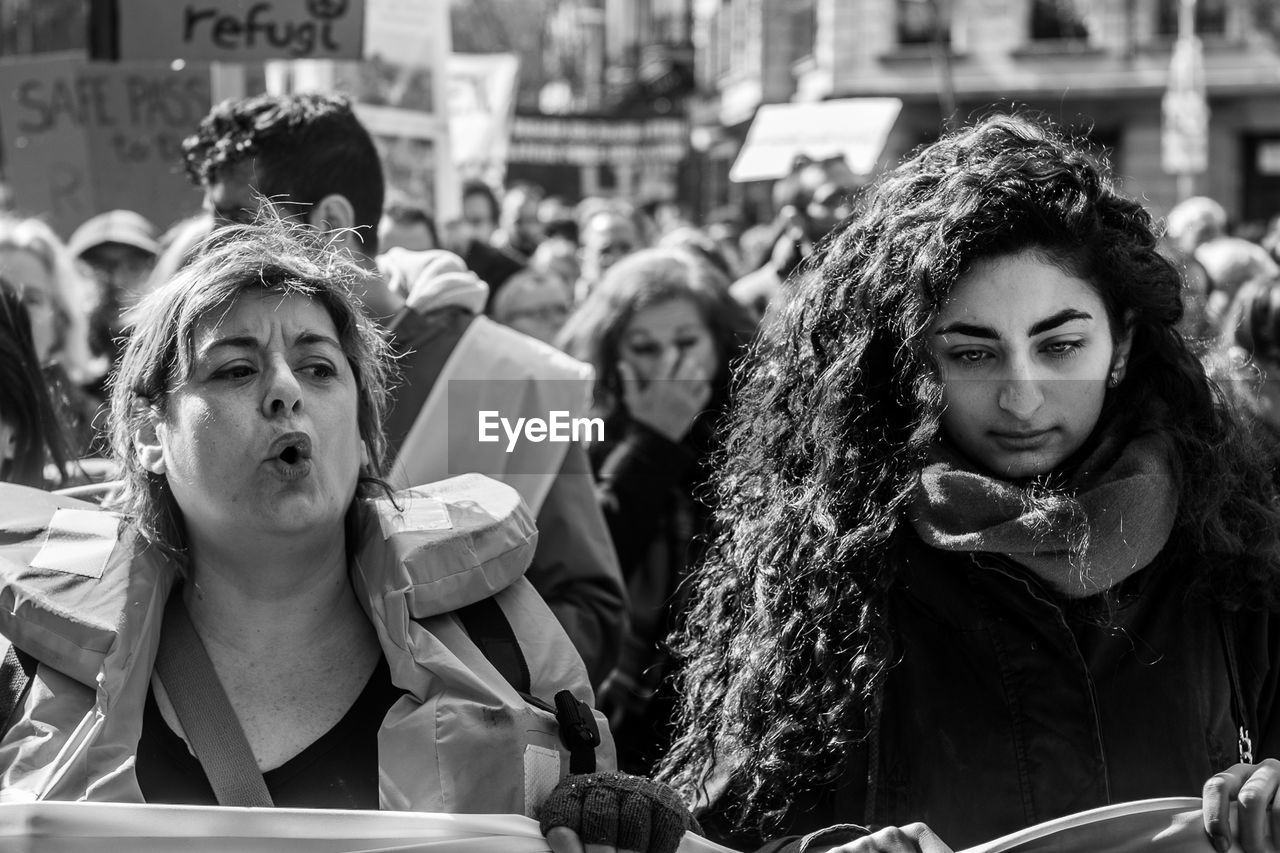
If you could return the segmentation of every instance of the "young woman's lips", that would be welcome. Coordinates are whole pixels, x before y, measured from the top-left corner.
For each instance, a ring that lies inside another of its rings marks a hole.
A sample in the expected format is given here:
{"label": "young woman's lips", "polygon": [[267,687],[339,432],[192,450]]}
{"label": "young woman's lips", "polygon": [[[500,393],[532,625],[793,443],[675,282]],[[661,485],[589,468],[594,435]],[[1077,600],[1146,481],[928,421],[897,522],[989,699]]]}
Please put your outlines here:
{"label": "young woman's lips", "polygon": [[991,435],[997,444],[1009,451],[1030,451],[1039,449],[1049,442],[1053,434],[1054,430],[1050,428],[1042,430],[1018,432],[992,432]]}

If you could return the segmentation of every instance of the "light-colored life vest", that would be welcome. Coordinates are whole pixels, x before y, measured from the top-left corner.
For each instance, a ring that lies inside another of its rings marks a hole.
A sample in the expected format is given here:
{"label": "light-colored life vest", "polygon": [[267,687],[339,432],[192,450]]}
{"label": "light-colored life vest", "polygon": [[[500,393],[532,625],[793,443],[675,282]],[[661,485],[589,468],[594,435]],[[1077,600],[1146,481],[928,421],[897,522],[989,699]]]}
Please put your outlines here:
{"label": "light-colored life vest", "polygon": [[[352,566],[352,583],[376,630],[395,685],[406,693],[388,712],[378,737],[381,808],[437,812],[535,814],[543,798],[568,771],[569,754],[560,743],[554,715],[528,703],[472,642],[452,612],[489,597],[499,604],[527,660],[533,696],[548,701],[563,688],[589,704],[594,704],[583,663],[552,613],[523,576],[537,540],[528,509],[513,489],[479,475],[467,475],[398,494],[399,509],[387,499],[361,503],[359,544]],[[133,762],[166,601],[176,579],[175,567],[146,544],[122,518],[91,505],[24,487],[0,485],[0,633],[40,661],[26,702],[0,742],[0,801],[44,800],[142,801]],[[598,769],[613,769],[613,747],[602,715],[595,714],[603,742],[597,750]]]}

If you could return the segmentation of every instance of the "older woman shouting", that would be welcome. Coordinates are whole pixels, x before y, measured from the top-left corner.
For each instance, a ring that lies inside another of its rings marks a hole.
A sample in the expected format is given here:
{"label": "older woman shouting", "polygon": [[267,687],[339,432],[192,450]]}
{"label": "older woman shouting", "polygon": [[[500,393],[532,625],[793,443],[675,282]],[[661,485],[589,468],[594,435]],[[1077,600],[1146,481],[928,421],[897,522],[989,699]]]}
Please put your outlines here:
{"label": "older woman shouting", "polygon": [[[199,258],[144,304],[114,383],[111,426],[114,447],[127,477],[118,516],[24,489],[0,494],[8,535],[0,551],[1,627],[31,674],[20,694],[1,698],[12,707],[0,746],[0,785],[6,797],[539,814],[555,845],[620,844],[619,837],[577,837],[582,799],[605,790],[614,809],[640,795],[658,822],[685,827],[679,804],[649,782],[590,771],[613,762],[608,733],[599,744],[585,669],[551,612],[522,577],[537,534],[516,493],[483,477],[466,476],[393,497],[378,478],[383,457],[384,343],[353,302],[363,275],[351,262],[277,223],[222,231]],[[655,850],[674,844],[645,828]],[[578,775],[557,788],[567,769]]]}

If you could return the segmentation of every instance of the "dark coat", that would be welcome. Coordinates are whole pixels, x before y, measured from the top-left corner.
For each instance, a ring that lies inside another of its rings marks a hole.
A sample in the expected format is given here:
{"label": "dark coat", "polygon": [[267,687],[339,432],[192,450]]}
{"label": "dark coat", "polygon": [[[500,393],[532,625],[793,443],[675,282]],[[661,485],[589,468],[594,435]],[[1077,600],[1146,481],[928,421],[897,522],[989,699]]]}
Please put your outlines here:
{"label": "dark coat", "polygon": [[618,666],[599,692],[598,705],[610,720],[618,752],[619,769],[645,776],[669,746],[675,702],[669,656],[665,641],[686,605],[680,586],[689,568],[700,559],[703,538],[709,523],[710,509],[697,498],[707,475],[706,454],[698,450],[709,442],[710,415],[705,415],[685,442],[675,443],[638,422],[625,420],[620,439],[591,445],[589,452],[597,479],[597,494],[616,548],[629,599],[629,628],[624,637]]}
{"label": "dark coat", "polygon": [[[783,834],[806,834],[837,823],[900,825],[922,820],[956,850],[1056,817],[1114,803],[1164,796],[1198,796],[1206,779],[1238,761],[1238,740],[1226,646],[1233,647],[1243,710],[1257,759],[1280,755],[1280,706],[1276,698],[1280,663],[1280,617],[1263,611],[1227,614],[1201,594],[1189,592],[1198,564],[1175,544],[1106,595],[1076,601],[1060,598],[1022,566],[1000,555],[940,552],[913,540],[899,552],[899,571],[889,603],[895,646],[894,663],[887,677],[875,746],[863,741],[851,747],[843,778],[793,808]],[[764,839],[737,833],[729,842],[752,848]]]}

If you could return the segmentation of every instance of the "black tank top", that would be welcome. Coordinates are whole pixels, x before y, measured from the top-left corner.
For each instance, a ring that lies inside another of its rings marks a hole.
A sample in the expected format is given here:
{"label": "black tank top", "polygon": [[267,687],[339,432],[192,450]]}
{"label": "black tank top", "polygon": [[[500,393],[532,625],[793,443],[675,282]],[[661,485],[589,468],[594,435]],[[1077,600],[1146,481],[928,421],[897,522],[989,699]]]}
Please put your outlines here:
{"label": "black tank top", "polygon": [[[262,774],[274,803],[278,808],[379,809],[377,735],[386,714],[403,692],[393,686],[385,656],[378,663],[361,693],[341,720],[291,760]],[[172,730],[162,716],[153,692],[149,689],[145,706],[142,733],[137,750],[136,773],[146,803],[217,805],[217,800],[203,769],[180,736]]]}

